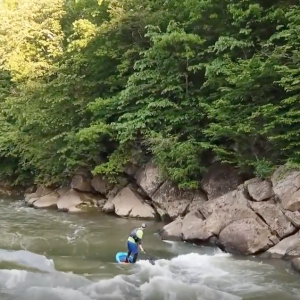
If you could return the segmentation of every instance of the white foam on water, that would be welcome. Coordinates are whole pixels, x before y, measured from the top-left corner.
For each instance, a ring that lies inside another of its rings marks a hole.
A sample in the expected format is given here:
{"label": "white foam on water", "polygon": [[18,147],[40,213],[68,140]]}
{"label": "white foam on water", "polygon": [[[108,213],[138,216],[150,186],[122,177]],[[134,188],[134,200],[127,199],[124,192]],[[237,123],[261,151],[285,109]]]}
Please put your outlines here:
{"label": "white foam on water", "polygon": [[4,287],[8,289],[12,289],[14,288],[19,284],[25,281],[26,280],[27,272],[22,270],[1,270],[0,275],[0,283],[3,283]]}
{"label": "white foam on water", "polygon": [[38,270],[46,272],[51,272],[55,270],[53,260],[49,259],[42,255],[37,254],[27,251],[23,250],[15,251],[11,251],[0,249],[0,262],[2,261],[7,262],[14,263],[21,266],[38,269]]}
{"label": "white foam on water", "polygon": [[24,300],[41,300],[39,299],[48,300],[63,300],[67,299],[78,300],[90,300],[92,299],[83,294],[79,291],[71,289],[59,287],[54,288],[36,287],[31,287],[26,290],[25,294],[23,294]]}
{"label": "white foam on water", "polygon": [[269,275],[274,271],[273,267],[267,264],[246,260],[239,261],[233,259],[231,255],[220,253],[212,255],[202,255],[195,253],[180,255],[170,260],[160,259],[153,265],[148,261],[144,260],[140,261],[135,265],[129,266],[130,274],[117,276],[93,282],[83,276],[55,271],[50,273],[39,273],[22,270],[0,270],[0,290],[14,297],[10,299],[35,300],[156,300],[227,300],[262,299],[270,297],[266,299],[279,300],[283,299],[288,300],[300,299],[300,286],[289,287],[279,282],[274,281]]}

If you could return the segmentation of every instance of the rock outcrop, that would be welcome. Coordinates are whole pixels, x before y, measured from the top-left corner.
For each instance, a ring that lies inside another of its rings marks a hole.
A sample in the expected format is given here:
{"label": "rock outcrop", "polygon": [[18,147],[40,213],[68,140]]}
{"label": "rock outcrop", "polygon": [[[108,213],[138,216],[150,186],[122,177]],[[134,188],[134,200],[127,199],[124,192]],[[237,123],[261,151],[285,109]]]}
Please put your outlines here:
{"label": "rock outcrop", "polygon": [[[221,172],[213,171],[215,167],[207,173],[202,181],[202,188],[206,191],[208,199],[200,201],[194,209],[186,209],[184,213],[178,211],[178,215],[174,214],[173,218],[180,217],[165,227],[164,236],[173,236],[167,232],[173,228],[173,224],[181,232],[176,234],[176,239],[180,238],[184,241],[206,244],[214,241],[216,245],[229,252],[248,255],[261,253],[265,251],[267,256],[275,257],[297,257],[300,248],[293,237],[300,227],[300,214],[297,207],[298,199],[299,178],[296,171],[291,171],[279,177],[277,170],[270,181],[253,178],[242,183],[237,172],[233,172],[232,176],[228,176],[226,182],[224,178],[218,183],[219,174],[226,173],[227,166]],[[171,209],[171,201],[161,197],[165,212]],[[293,239],[293,243],[288,243],[289,239]],[[215,191],[213,188],[214,184],[217,186]],[[283,244],[286,249],[282,250]],[[173,202],[176,197],[172,197]],[[220,187],[223,182],[224,186]]]}
{"label": "rock outcrop", "polygon": [[161,216],[168,215],[171,219],[175,219],[179,216],[184,216],[186,212],[190,211],[190,205],[194,209],[201,205],[208,200],[205,195],[202,191],[182,191],[180,190],[170,182],[166,181],[160,186],[152,196],[152,200],[155,206],[159,212]]}
{"label": "rock outcrop", "polygon": [[70,186],[54,189],[40,186],[35,192],[31,191],[26,192],[25,203],[36,208],[55,208],[62,211],[71,212],[93,211],[98,212],[112,213],[120,217],[129,218],[155,219],[159,216],[163,219],[171,219],[171,222],[162,228],[159,233],[162,239],[191,242],[201,244],[216,245],[227,252],[238,253],[247,255],[260,254],[269,257],[276,257],[295,260],[295,265],[300,257],[300,239],[298,230],[300,229],[300,172],[296,170],[287,170],[283,167],[278,168],[269,180],[262,180],[258,178],[244,178],[235,167],[224,164],[214,163],[203,176],[199,184],[201,188],[194,190],[181,190],[173,183],[163,177],[152,161],[139,168],[137,163],[128,163],[117,179],[117,183],[111,184],[99,175],[93,176],[85,171],[77,173],[70,182]]}
{"label": "rock outcrop", "polygon": [[216,162],[209,169],[204,175],[201,184],[202,189],[206,192],[209,200],[215,199],[237,188],[244,181],[242,177],[237,169],[229,165]]}
{"label": "rock outcrop", "polygon": [[157,167],[151,162],[149,162],[142,168],[136,173],[136,181],[138,186],[150,197],[156,192],[159,187],[163,184],[164,180],[161,176]]}

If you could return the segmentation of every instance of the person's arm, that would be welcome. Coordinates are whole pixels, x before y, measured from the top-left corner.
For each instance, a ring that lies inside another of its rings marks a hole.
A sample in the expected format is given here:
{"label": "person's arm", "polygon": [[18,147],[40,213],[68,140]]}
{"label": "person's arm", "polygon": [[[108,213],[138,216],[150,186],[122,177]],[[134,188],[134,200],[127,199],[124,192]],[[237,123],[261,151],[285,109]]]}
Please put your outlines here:
{"label": "person's arm", "polygon": [[143,248],[141,244],[139,244],[139,248],[140,246],[141,251],[145,253],[145,250]]}
{"label": "person's arm", "polygon": [[139,242],[138,243],[140,248],[142,252],[145,252],[143,248],[142,243],[143,231],[142,230],[138,230],[137,232],[137,236],[139,240]]}

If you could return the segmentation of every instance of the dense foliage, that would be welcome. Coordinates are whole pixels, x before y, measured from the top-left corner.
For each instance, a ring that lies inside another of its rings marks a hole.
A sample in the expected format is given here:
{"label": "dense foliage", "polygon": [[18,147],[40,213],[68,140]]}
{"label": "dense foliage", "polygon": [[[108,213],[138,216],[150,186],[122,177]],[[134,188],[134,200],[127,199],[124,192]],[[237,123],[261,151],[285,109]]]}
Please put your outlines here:
{"label": "dense foliage", "polygon": [[15,183],[56,183],[69,176],[76,167],[82,166],[107,176],[113,176],[121,172],[127,161],[138,163],[146,156],[154,159],[166,176],[184,186],[196,187],[202,170],[214,160],[221,160],[263,177],[268,175],[274,166],[280,164],[300,165],[300,92],[300,10],[299,1],[285,0],[171,0],[119,0],[5,0],[0,4],[0,177]]}

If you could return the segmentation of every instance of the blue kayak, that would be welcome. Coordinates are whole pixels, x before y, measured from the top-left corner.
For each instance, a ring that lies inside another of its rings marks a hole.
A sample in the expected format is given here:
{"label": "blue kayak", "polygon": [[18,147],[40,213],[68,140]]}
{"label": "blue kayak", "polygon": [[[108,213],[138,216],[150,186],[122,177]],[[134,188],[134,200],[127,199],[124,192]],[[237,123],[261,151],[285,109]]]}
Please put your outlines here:
{"label": "blue kayak", "polygon": [[[115,257],[116,261],[119,263],[121,263],[126,264],[125,260],[126,260],[127,253],[125,252],[118,252]],[[129,262],[127,263],[132,263],[133,259],[133,258],[131,255],[129,258]]]}

